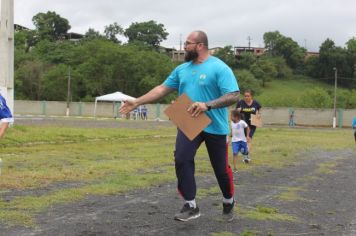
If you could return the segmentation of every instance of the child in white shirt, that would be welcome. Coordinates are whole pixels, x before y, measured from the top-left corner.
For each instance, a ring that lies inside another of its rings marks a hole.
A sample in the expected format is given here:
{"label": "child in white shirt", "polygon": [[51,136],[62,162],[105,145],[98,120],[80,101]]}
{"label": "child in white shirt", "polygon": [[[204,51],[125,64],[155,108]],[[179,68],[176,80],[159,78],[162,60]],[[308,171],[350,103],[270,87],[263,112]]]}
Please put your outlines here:
{"label": "child in white shirt", "polygon": [[[238,153],[241,152],[244,158],[243,157],[243,162],[247,164],[251,161],[251,160],[248,155],[249,154],[248,150],[247,139],[250,139],[248,135],[246,138],[246,134],[249,134],[250,130],[248,124],[243,120],[241,116],[242,116],[240,112],[236,110],[232,110],[231,113],[231,137],[233,156],[234,172],[237,172],[237,163]],[[245,131],[246,128],[246,133]]]}

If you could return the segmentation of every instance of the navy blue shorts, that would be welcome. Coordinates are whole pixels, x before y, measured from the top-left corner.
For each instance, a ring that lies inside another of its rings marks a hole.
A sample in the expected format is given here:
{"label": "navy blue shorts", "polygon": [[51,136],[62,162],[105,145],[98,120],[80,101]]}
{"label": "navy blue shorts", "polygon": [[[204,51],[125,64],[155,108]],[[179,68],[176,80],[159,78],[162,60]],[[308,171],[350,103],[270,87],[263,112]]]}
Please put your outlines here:
{"label": "navy blue shorts", "polygon": [[244,155],[248,155],[248,149],[247,142],[241,141],[237,141],[239,142],[232,142],[232,146],[233,154],[234,156],[238,154],[240,152]]}

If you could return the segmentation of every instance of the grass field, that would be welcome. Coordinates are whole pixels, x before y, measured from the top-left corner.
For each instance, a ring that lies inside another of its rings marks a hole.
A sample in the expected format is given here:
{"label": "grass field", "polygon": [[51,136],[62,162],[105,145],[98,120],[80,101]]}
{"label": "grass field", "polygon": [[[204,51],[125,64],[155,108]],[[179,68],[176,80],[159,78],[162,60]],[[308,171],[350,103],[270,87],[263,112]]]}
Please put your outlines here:
{"label": "grass field", "polygon": [[[333,86],[321,82],[310,80],[300,80],[294,79],[296,80],[274,80],[267,83],[261,94],[256,96],[256,100],[260,102],[263,106],[268,107],[298,107],[299,105],[298,103],[301,96],[305,90],[309,88],[320,87],[328,91],[333,91]],[[338,92],[346,90],[344,88],[338,88]]]}
{"label": "grass field", "polygon": [[[3,161],[2,173],[0,180],[0,223],[14,225],[36,226],[33,216],[57,204],[79,201],[90,195],[111,195],[139,188],[144,188],[175,180],[173,156],[176,129],[172,127],[155,129],[121,129],[97,128],[89,129],[79,128],[28,126],[14,126],[8,133],[5,139],[0,140],[0,156]],[[253,171],[259,167],[283,168],[285,165],[303,160],[303,153],[313,149],[331,150],[348,148],[352,142],[350,130],[287,129],[273,128],[262,128],[257,131],[253,156],[253,165],[241,165],[241,171]],[[205,147],[201,147],[197,155],[197,175],[212,174]],[[327,166],[320,166],[320,171],[327,171]],[[200,192],[197,197],[204,197],[205,192]],[[292,196],[280,196],[286,198]]]}

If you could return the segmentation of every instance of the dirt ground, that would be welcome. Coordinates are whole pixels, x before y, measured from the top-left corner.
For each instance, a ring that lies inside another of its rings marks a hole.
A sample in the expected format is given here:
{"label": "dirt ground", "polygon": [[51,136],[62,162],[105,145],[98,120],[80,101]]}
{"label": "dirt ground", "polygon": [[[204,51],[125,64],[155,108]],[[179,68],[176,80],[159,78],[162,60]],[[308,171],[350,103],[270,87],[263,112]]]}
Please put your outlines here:
{"label": "dirt ground", "polygon": [[[151,188],[136,190],[129,193],[111,196],[91,196],[79,202],[68,204],[58,205],[36,216],[38,227],[34,229],[19,227],[6,227],[0,224],[0,235],[86,235],[209,235],[216,233],[223,235],[238,235],[249,232],[254,232],[258,235],[356,235],[356,148],[345,150],[328,152],[321,150],[315,150],[311,152],[300,152],[301,161],[290,165],[282,169],[260,168],[249,171],[242,171],[235,175],[235,194],[238,207],[245,209],[253,209],[258,205],[266,206],[277,209],[281,213],[295,217],[296,221],[268,220],[260,220],[244,217],[237,212],[233,222],[225,222],[221,220],[221,194],[212,192],[206,196],[196,199],[202,214],[200,218],[187,222],[178,222],[173,220],[174,214],[181,208],[183,203],[176,191],[176,186],[174,182]],[[217,186],[214,176],[197,177],[198,188],[208,189]],[[288,189],[297,189],[297,198],[292,201],[277,198]],[[330,166],[323,169],[319,166]]]}

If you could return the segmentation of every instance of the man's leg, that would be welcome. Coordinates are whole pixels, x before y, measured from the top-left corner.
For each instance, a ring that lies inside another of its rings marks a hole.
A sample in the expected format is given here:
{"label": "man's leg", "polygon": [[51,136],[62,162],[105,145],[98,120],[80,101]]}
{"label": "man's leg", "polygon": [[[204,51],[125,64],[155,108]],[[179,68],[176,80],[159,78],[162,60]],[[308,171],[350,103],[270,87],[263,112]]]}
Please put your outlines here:
{"label": "man's leg", "polygon": [[223,193],[224,197],[228,199],[233,197],[234,193],[233,175],[230,167],[228,163],[228,154],[226,146],[226,135],[217,135],[206,133],[204,131],[204,139],[209,155],[210,160],[220,187]]}
{"label": "man's leg", "polygon": [[210,160],[215,174],[221,190],[223,194],[223,214],[224,218],[229,221],[233,220],[233,208],[235,203],[234,200],[234,189],[233,176],[232,171],[228,163],[228,150],[226,147],[226,135],[216,135],[205,133],[203,133],[205,142],[209,155]]}
{"label": "man's leg", "polygon": [[196,206],[195,200],[196,192],[196,184],[194,175],[195,171],[195,166],[194,159],[196,152],[203,140],[200,134],[195,139],[190,141],[179,129],[176,140],[175,163],[176,174],[178,182],[178,190],[183,197],[186,203],[180,213],[176,214],[175,218],[176,220],[185,221],[196,218],[200,216],[199,210]]}

